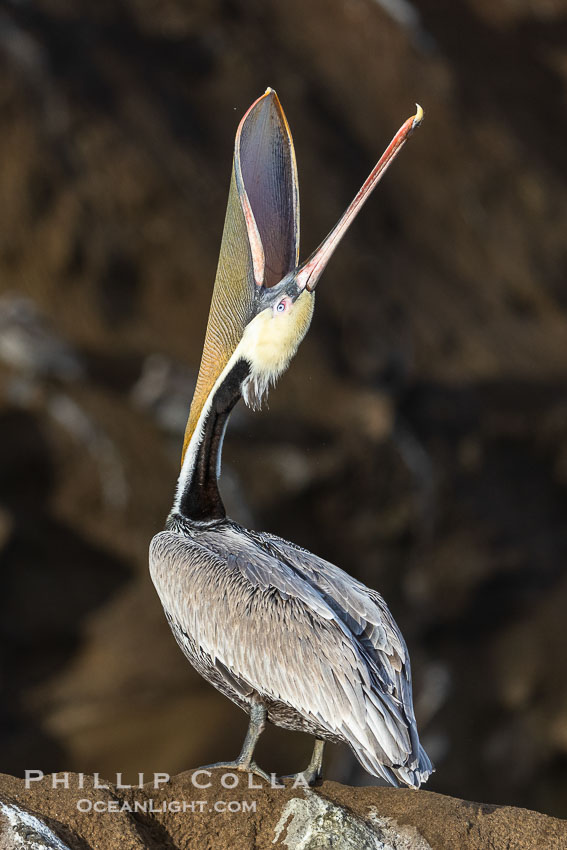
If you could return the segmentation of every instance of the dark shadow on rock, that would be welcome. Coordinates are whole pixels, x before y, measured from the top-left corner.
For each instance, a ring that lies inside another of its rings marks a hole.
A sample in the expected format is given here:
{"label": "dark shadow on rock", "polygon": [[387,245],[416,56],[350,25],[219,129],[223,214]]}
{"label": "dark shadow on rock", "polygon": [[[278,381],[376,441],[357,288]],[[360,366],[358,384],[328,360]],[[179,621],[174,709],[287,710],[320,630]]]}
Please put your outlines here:
{"label": "dark shadow on rock", "polygon": [[114,555],[85,539],[51,515],[49,504],[54,478],[49,444],[40,425],[32,414],[9,410],[0,416],[0,502],[8,529],[0,554],[0,619],[3,715],[0,736],[1,768],[19,775],[27,768],[57,770],[64,766],[65,756],[60,747],[41,727],[41,708],[29,704],[30,691],[65,668],[80,643],[85,618],[105,602],[131,576],[128,566]]}

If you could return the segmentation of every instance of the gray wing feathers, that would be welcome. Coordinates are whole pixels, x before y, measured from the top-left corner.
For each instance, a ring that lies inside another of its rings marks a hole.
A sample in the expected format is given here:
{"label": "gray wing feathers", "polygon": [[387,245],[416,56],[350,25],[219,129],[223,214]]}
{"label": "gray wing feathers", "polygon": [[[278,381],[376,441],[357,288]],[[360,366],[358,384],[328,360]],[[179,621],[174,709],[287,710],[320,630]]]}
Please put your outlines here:
{"label": "gray wing feathers", "polygon": [[[278,538],[269,538],[274,552],[265,553],[231,526],[222,531],[199,531],[199,541],[166,531],[154,536],[150,550],[150,571],[166,613],[194,638],[220,671],[239,681],[241,690],[247,688],[289,705],[302,714],[311,717],[330,732],[343,735],[367,770],[396,784],[390,766],[408,784],[420,784],[399,773],[399,767],[406,765],[408,774],[419,768],[412,710],[406,648],[381,598],[331,565],[334,572],[322,574],[321,561],[307,564],[304,551],[291,546],[284,553]],[[408,688],[410,716],[403,710]],[[408,678],[404,683],[398,679],[407,668]]]}
{"label": "gray wing feathers", "polygon": [[[270,541],[273,551],[296,567],[319,588],[326,598],[331,597],[338,605],[337,615],[347,622],[361,647],[372,672],[392,699],[388,703],[388,710],[384,715],[384,722],[389,726],[393,716],[398,724],[397,729],[406,728],[409,736],[408,758],[406,766],[395,770],[401,779],[411,785],[417,785],[426,780],[433,770],[432,764],[419,742],[413,707],[410,660],[404,640],[385,602],[377,592],[370,589],[331,563],[294,544],[272,535],[262,534],[263,538]],[[378,712],[383,712],[382,699],[373,691],[370,696]]]}

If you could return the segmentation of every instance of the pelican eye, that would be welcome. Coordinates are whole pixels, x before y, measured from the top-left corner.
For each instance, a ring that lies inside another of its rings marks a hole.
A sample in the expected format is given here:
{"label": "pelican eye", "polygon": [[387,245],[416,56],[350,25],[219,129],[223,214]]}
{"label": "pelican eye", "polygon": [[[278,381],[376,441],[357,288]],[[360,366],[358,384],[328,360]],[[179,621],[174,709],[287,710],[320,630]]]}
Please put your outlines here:
{"label": "pelican eye", "polygon": [[284,313],[287,307],[287,303],[286,299],[284,299],[278,303],[275,308],[278,313]]}

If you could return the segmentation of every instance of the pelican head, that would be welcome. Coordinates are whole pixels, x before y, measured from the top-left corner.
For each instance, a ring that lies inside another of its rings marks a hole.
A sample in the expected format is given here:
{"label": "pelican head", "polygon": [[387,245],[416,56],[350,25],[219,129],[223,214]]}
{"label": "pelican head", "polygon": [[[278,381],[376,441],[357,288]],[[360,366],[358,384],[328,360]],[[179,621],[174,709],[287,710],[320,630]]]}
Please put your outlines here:
{"label": "pelican head", "polygon": [[[315,251],[303,264],[299,264],[299,191],[294,147],[288,124],[275,91],[269,88],[250,108],[241,121],[236,134],[231,182],[221,248],[202,358],[184,441],[182,467],[185,463],[188,447],[193,444],[190,465],[195,465],[198,445],[202,443],[206,422],[213,408],[220,414],[223,405],[230,410],[241,396],[249,406],[257,407],[269,387],[288,366],[308,330],[313,313],[315,288],[332,254],[366,200],[423,116],[421,108],[402,125],[343,216]],[[180,488],[189,474],[181,475]]]}
{"label": "pelican head", "polygon": [[[319,247],[303,265],[298,266],[299,230],[299,199],[294,148],[288,124],[276,94],[271,88],[253,105],[243,118],[236,137],[234,170],[240,203],[246,223],[252,266],[256,287],[249,321],[244,327],[237,353],[250,364],[250,373],[243,382],[242,395],[248,405],[257,407],[268,388],[288,366],[310,325],[314,306],[314,290],[333,252],[359,210],[409,135],[422,120],[423,112],[419,106],[416,114],[403,125],[371,173],[349,208]],[[275,251],[278,234],[288,238],[289,244]],[[268,203],[259,198],[258,183],[268,191]],[[266,227],[261,218],[267,213],[271,225],[276,224],[275,233]],[[279,264],[267,266],[274,254]],[[245,149],[248,145],[252,148],[253,158]],[[277,280],[288,266],[292,267]]]}
{"label": "pelican head", "polygon": [[258,311],[245,328],[238,352],[249,364],[249,373],[242,386],[242,396],[247,405],[255,408],[259,406],[268,389],[287,368],[309,328],[314,308],[314,293],[306,289],[300,289],[297,283],[296,276],[291,274],[271,289],[265,290],[258,302]]}

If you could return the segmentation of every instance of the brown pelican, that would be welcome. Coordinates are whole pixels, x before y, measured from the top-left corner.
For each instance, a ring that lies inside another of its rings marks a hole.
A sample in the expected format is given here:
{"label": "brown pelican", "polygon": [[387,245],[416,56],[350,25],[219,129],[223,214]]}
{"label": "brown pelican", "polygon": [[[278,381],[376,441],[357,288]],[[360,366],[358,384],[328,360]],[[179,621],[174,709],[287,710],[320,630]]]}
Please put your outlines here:
{"label": "brown pelican", "polygon": [[275,535],[247,529],[227,518],[218,489],[222,445],[229,415],[241,396],[250,407],[257,407],[270,386],[287,367],[310,325],[316,284],[337,244],[378,181],[422,118],[422,109],[404,123],[337,225],[307,261],[299,266],[299,199],[294,149],[289,127],[275,92],[270,89],[251,106],[238,127],[226,220],[200,370],[187,425],[175,501],[163,531],[152,538],[149,569],[174,636],[188,659],[201,675],[251,716],[248,731],[238,760],[221,765],[268,776],[253,762],[254,748],[267,720],[285,728],[309,732],[317,738],[309,768],[299,775],[310,784],[321,775],[324,741],[346,742],[366,771],[395,785],[399,781],[417,788],[433,770],[418,738],[412,700],[410,665],[405,642],[382,597],[332,564]]}

